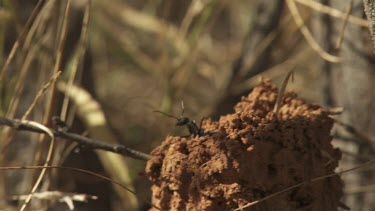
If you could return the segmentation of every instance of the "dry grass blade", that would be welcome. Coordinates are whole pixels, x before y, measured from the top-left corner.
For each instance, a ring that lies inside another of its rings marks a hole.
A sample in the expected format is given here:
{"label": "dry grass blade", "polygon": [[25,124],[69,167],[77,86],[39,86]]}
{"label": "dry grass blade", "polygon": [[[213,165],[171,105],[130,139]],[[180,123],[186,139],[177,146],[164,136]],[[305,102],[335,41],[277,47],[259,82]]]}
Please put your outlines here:
{"label": "dry grass blade", "polygon": [[109,4],[104,1],[95,1],[96,5],[104,10],[110,14],[119,14],[115,17],[123,23],[140,30],[149,33],[153,33],[158,35],[161,37],[165,37],[176,49],[179,52],[183,55],[186,53],[189,48],[188,44],[183,42],[178,43],[179,37],[178,29],[171,24],[166,24],[164,21],[152,16],[147,15],[136,10],[127,5],[123,2],[120,4],[114,1]]}
{"label": "dry grass blade", "polygon": [[179,38],[184,39],[186,36],[188,30],[195,16],[201,12],[205,6],[206,4],[210,3],[210,1],[194,0],[192,0],[190,5],[184,18],[179,29],[179,34],[180,34]]}
{"label": "dry grass blade", "polygon": [[[136,192],[122,184],[110,178],[88,170],[77,168],[72,167],[54,166],[21,166],[19,167],[0,167],[0,170],[14,170],[33,169],[43,169],[41,170],[48,169],[60,169],[73,171],[82,173],[94,176],[110,182],[133,194],[134,195],[136,195]],[[159,210],[161,210],[160,208],[152,204],[151,202],[147,201],[146,202],[155,208]]]}
{"label": "dry grass blade", "polygon": [[[177,95],[187,88],[189,80],[194,74],[194,66],[199,59],[201,50],[201,37],[211,28],[212,28],[221,11],[223,10],[225,4],[222,4],[217,1],[207,1],[201,4],[203,4],[201,9],[197,10],[195,15],[197,20],[195,24],[191,26],[191,32],[185,36],[191,46],[185,54],[181,54],[180,57],[173,62],[172,66],[176,71],[173,72],[172,80],[167,82],[169,83],[172,82],[171,85],[174,89]],[[173,99],[173,94],[169,98]]]}
{"label": "dry grass blade", "polygon": [[[249,56],[245,57],[243,64],[240,69],[239,72],[239,76],[243,77],[247,76],[246,75],[251,69],[256,62],[265,51],[280,34],[282,30],[281,29],[287,28],[287,25],[289,25],[292,19],[289,15],[288,18],[287,18],[283,20],[278,28],[272,31],[266,36],[257,44],[257,48],[255,48],[254,52]],[[289,33],[294,33],[294,28],[292,32]]]}
{"label": "dry grass blade", "polygon": [[[52,131],[43,125],[48,125],[52,115],[52,111],[55,94],[55,80],[51,80],[51,88],[49,93],[47,94],[45,112],[43,118],[43,124],[36,123],[44,130],[49,130],[47,134],[51,137],[51,143],[49,147],[45,163],[45,165],[49,165],[52,155],[54,147],[55,136]],[[65,44],[67,32],[68,19],[70,11],[70,5],[71,1],[67,0],[61,28],[61,32],[58,45],[56,59],[53,70],[53,75],[57,74],[60,71]],[[34,193],[41,182],[46,170],[43,169],[29,196],[22,206],[20,211],[24,210],[31,199],[33,193]],[[44,139],[44,135],[39,137],[40,143]]]}
{"label": "dry grass blade", "polygon": [[[64,50],[66,38],[67,33],[68,19],[70,12],[70,8],[71,0],[67,0],[62,26],[60,38],[58,48],[56,60],[53,71],[53,74],[56,74],[60,69],[61,68],[62,58]],[[51,118],[52,114],[51,115],[53,101],[55,94],[55,84],[53,81],[51,91],[47,99],[47,105],[46,110],[43,121],[44,124],[47,124]]]}
{"label": "dry grass blade", "polygon": [[353,126],[343,122],[337,119],[334,119],[335,123],[336,123],[344,128],[345,130],[353,135],[360,140],[364,141],[368,143],[375,144],[375,140],[370,138],[361,132],[359,131],[354,127]]}
{"label": "dry grass blade", "polygon": [[137,65],[144,71],[150,74],[156,74],[161,68],[153,59],[142,51],[136,43],[129,39],[130,35],[128,35],[128,31],[122,29],[116,25],[104,15],[99,14],[97,20],[98,25],[104,30],[106,35],[111,39],[117,41],[124,52],[126,52]]}
{"label": "dry grass blade", "polygon": [[[14,118],[16,114],[18,108],[19,108],[22,97],[22,93],[24,89],[26,82],[28,71],[36,55],[34,54],[39,50],[40,46],[40,43],[38,43],[32,47],[26,57],[22,65],[16,84],[14,88],[14,93],[12,96],[6,113],[5,116],[9,118]],[[2,132],[3,142],[1,142],[1,146],[2,152],[5,152],[8,148],[8,147],[11,142],[14,135],[8,130],[5,129],[0,132]]]}
{"label": "dry grass blade", "polygon": [[[67,84],[60,81],[57,85],[58,89],[68,95],[77,107],[77,114],[85,124],[92,138],[106,141],[109,144],[118,144],[118,140],[109,127],[103,111],[99,103],[84,89],[73,84],[70,88],[71,92],[67,94]],[[113,178],[124,183],[129,186],[132,186],[132,182],[129,173],[129,167],[121,155],[100,151],[96,151],[96,152],[106,171]],[[122,199],[127,210],[137,210],[138,204],[137,200],[135,197],[120,191],[115,187],[116,192]]]}
{"label": "dry grass blade", "polygon": [[19,78],[18,76],[17,81],[14,89],[14,93],[10,101],[7,112],[6,113],[6,117],[10,118],[14,117],[18,108],[22,92],[26,83],[25,82],[28,71],[30,66],[34,59],[36,55],[35,54],[39,49],[40,48],[39,43],[38,44],[32,47],[26,57],[20,69]]}
{"label": "dry grass blade", "polygon": [[[254,51],[251,57],[249,57],[245,58],[240,70],[239,69],[239,73],[241,77],[245,77],[249,70],[251,70],[251,68],[265,51],[269,46],[275,39],[279,34],[280,32],[280,30],[275,30],[271,32],[265,37],[260,41],[257,47]],[[281,25],[286,25],[287,22],[286,21]]]}
{"label": "dry grass blade", "polygon": [[[316,1],[312,0],[294,0],[297,2],[301,4],[311,8],[319,12],[330,15],[330,16],[343,19],[344,21],[345,17],[345,13],[341,11],[336,9],[322,4]],[[368,28],[368,25],[367,20],[350,15],[349,14],[348,21],[348,22],[362,26]]]}
{"label": "dry grass blade", "polygon": [[[37,122],[31,121],[21,120],[22,123],[30,125],[44,131],[50,138],[50,143],[44,166],[48,166],[50,163],[53,152],[54,145],[55,141],[55,137],[53,132],[50,129],[43,125]],[[39,186],[46,172],[46,169],[42,169],[42,170],[30,193],[23,204],[20,209],[20,211],[23,211],[31,200],[33,194]]]}
{"label": "dry grass blade", "polygon": [[17,51],[21,43],[25,37],[27,33],[27,31],[31,25],[36,16],[38,15],[41,8],[45,0],[39,0],[37,4],[34,8],[30,16],[17,39],[13,46],[5,63],[1,71],[0,76],[0,80],[1,82],[7,70]]}
{"label": "dry grass blade", "polygon": [[345,31],[348,21],[348,19],[352,10],[353,4],[353,0],[350,0],[350,2],[345,15],[343,24],[339,34],[339,36],[336,42],[336,49],[340,49],[343,39]]}
{"label": "dry grass blade", "polygon": [[70,13],[70,6],[71,0],[67,0],[66,6],[65,9],[64,17],[62,25],[61,33],[59,43],[56,60],[53,73],[57,73],[60,69],[62,61],[62,58],[64,50],[66,39],[68,22],[68,18]]}
{"label": "dry grass blade", "polygon": [[275,113],[279,113],[278,112],[281,106],[281,102],[285,92],[287,85],[289,81],[289,77],[290,79],[291,75],[293,79],[293,71],[290,71],[287,75],[283,82],[283,83],[280,89],[277,97],[276,104],[275,104],[273,112]]}
{"label": "dry grass blade", "polygon": [[38,15],[35,19],[35,20],[31,26],[29,31],[26,36],[25,40],[22,47],[22,51],[26,52],[32,46],[35,39],[36,38],[41,37],[45,35],[45,30],[49,27],[48,20],[50,16],[48,15],[53,9],[55,1],[47,1],[43,6],[40,11],[40,15]]}
{"label": "dry grass blade", "polygon": [[[69,76],[68,83],[68,88],[67,92],[69,93],[70,91],[69,87],[73,84],[77,74],[79,67],[79,63],[84,57],[86,48],[87,40],[87,31],[90,19],[91,3],[91,1],[87,1],[85,8],[85,11],[82,23],[82,26],[80,38],[76,52],[75,56],[73,60],[72,70]],[[69,99],[68,95],[65,95],[64,98],[60,114],[60,118],[61,120],[66,121],[68,107],[69,103]]]}
{"label": "dry grass blade", "polygon": [[311,48],[317,52],[320,57],[327,61],[334,63],[337,63],[341,61],[341,58],[334,55],[332,55],[322,49],[312,35],[309,30],[304,23],[304,22],[299,12],[294,0],[286,0],[289,10],[293,17],[302,34]]}
{"label": "dry grass blade", "polygon": [[[243,82],[234,86],[230,91],[231,93],[238,94],[250,89],[255,86],[259,83],[259,78],[262,77],[268,79],[272,79],[277,78],[283,76],[289,72],[293,69],[300,63],[304,63],[311,56],[312,52],[309,48],[297,54],[297,56],[289,59],[268,69],[261,73],[257,74]],[[294,70],[299,72],[299,69]]]}
{"label": "dry grass blade", "polygon": [[34,99],[32,103],[27,110],[21,119],[24,120],[28,117],[32,110],[35,106],[38,100],[49,87],[51,84],[55,82],[60,75],[61,74],[61,70],[54,75],[52,77],[48,83],[44,85],[44,86],[37,94]]}
{"label": "dry grass blade", "polygon": [[235,209],[232,211],[237,211],[250,207],[267,200],[287,192],[298,187],[314,182],[315,182],[331,177],[338,175],[340,175],[362,168],[371,164],[375,163],[375,159],[372,159],[362,164],[352,168],[342,171],[335,173],[322,176],[313,178],[313,179],[306,181],[300,183],[289,187],[285,189],[275,193],[263,198],[247,204],[241,207]]}

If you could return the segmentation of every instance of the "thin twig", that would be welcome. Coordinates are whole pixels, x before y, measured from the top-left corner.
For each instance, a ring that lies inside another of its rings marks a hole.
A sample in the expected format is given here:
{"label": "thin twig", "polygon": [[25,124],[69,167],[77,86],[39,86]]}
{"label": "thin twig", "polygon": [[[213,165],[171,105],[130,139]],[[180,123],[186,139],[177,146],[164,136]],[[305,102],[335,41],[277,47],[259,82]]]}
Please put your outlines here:
{"label": "thin twig", "polygon": [[[59,166],[21,166],[17,167],[0,167],[0,170],[14,170],[33,169],[43,169],[41,170],[48,169],[61,169],[73,171],[82,173],[94,176],[110,182],[113,184],[117,185],[122,188],[135,195],[136,195],[136,192],[125,186],[119,182],[116,181],[110,178],[99,174],[94,172],[83,169],[71,167]],[[148,201],[145,201],[149,204],[155,208],[159,210],[161,210],[160,208]]]}
{"label": "thin twig", "polygon": [[[51,89],[49,93],[46,98],[46,106],[43,118],[42,124],[34,122],[36,126],[37,126],[50,136],[51,140],[51,143],[49,147],[46,160],[44,165],[46,166],[50,164],[50,162],[53,152],[54,148],[55,136],[53,132],[48,127],[44,126],[48,124],[51,118],[52,114],[53,105],[55,97],[55,80],[51,80]],[[60,70],[62,62],[62,60],[66,39],[67,32],[68,20],[70,9],[71,0],[67,0],[65,8],[65,12],[63,18],[62,27],[59,41],[57,51],[57,55],[55,63],[53,70],[53,75],[57,74]],[[32,194],[35,192],[42,180],[47,169],[43,169],[38,178],[29,196],[25,201],[20,210],[23,211],[32,198]],[[44,138],[44,136],[40,136],[39,140],[42,141]]]}
{"label": "thin twig", "polygon": [[30,114],[32,110],[35,106],[38,100],[48,88],[51,84],[52,82],[53,84],[60,75],[61,73],[61,71],[58,71],[57,73],[52,76],[52,77],[37,94],[35,97],[33,101],[21,119],[24,120],[26,120],[29,115]]}
{"label": "thin twig", "polygon": [[343,21],[342,27],[340,31],[339,36],[336,43],[336,49],[340,49],[343,39],[345,31],[348,21],[348,19],[352,10],[353,4],[353,0],[350,0],[350,2],[345,15],[344,22]]}
{"label": "thin twig", "polygon": [[2,69],[0,75],[0,80],[1,82],[7,70],[17,51],[20,45],[20,44],[24,39],[30,26],[34,20],[37,15],[38,15],[41,8],[45,0],[39,0],[37,4],[34,8],[31,14],[16,41],[13,46],[5,63],[5,64]]}
{"label": "thin twig", "polygon": [[238,211],[248,207],[252,206],[269,199],[282,194],[298,187],[309,184],[310,183],[315,182],[331,177],[338,175],[340,175],[359,169],[371,164],[375,163],[375,158],[374,158],[362,164],[352,168],[342,171],[335,173],[330,174],[321,176],[320,177],[316,177],[310,180],[299,183],[295,185],[289,187],[285,189],[260,199],[249,203],[245,205],[235,209],[232,211]]}
{"label": "thin twig", "polygon": [[360,140],[366,141],[368,143],[375,144],[375,140],[370,138],[366,135],[359,131],[353,126],[343,122],[337,119],[334,119],[335,123],[342,127],[348,132],[353,135]]}
{"label": "thin twig", "polygon": [[[62,62],[63,54],[65,46],[67,32],[68,24],[68,19],[70,12],[70,8],[71,0],[67,0],[62,25],[60,39],[58,45],[56,60],[55,64],[54,65],[53,74],[55,74],[60,70]],[[47,102],[46,106],[45,113],[43,120],[43,124],[47,124],[51,118],[52,114],[52,110],[55,93],[55,82],[53,81],[52,83],[51,90],[47,98]]]}
{"label": "thin twig", "polygon": [[[95,195],[93,195],[74,193],[69,192],[53,191],[45,191],[43,192],[37,192],[32,196],[35,198],[46,200],[54,200],[67,196],[68,196],[75,199],[74,200],[82,202],[86,201],[87,199],[91,199],[95,200],[99,198]],[[25,200],[27,196],[28,195],[14,195],[10,197],[13,200]]]}
{"label": "thin twig", "polygon": [[[47,200],[52,202],[57,201],[61,202],[62,203],[66,203],[70,210],[74,210],[75,206],[74,205],[74,201],[81,202],[87,202],[89,199],[94,200],[98,199],[98,197],[94,195],[83,194],[66,192],[54,191],[46,191],[42,192],[37,192],[33,194],[33,198],[41,200]],[[16,200],[21,201],[26,199],[28,195],[16,195],[11,197],[12,200]]]}
{"label": "thin twig", "polygon": [[[311,8],[321,13],[327,14],[331,16],[331,17],[340,18],[344,20],[345,19],[345,15],[344,12],[341,11],[336,9],[322,4],[316,1],[312,0],[294,0],[297,2],[303,5]],[[348,22],[364,27],[368,28],[369,27],[367,21],[367,20],[360,18],[355,16],[349,15]]]}
{"label": "thin twig", "polygon": [[[61,72],[62,71],[60,71],[55,74],[45,86],[38,92],[33,101],[23,116],[21,120],[21,121],[36,127],[44,131],[50,138],[51,139],[50,144],[47,155],[46,160],[44,165],[48,165],[50,164],[54,146],[55,140],[54,134],[53,133],[50,129],[39,123],[31,121],[26,121],[26,119],[31,112],[32,110],[35,106],[38,100],[48,88],[50,85],[52,83],[58,78]],[[25,200],[20,210],[21,211],[25,209],[27,205],[31,200],[33,194],[39,186],[45,174],[46,170],[43,170],[40,174],[30,193]]]}
{"label": "thin twig", "polygon": [[[50,164],[52,155],[53,153],[54,145],[55,141],[55,137],[54,133],[50,129],[43,125],[37,122],[25,120],[21,120],[20,123],[22,124],[26,124],[39,129],[41,130],[51,138],[49,147],[44,166],[48,166]],[[42,170],[30,193],[28,196],[20,209],[20,211],[23,211],[31,200],[32,196],[35,192],[39,186],[45,174],[47,169],[42,169]]]}
{"label": "thin twig", "polygon": [[[76,50],[76,55],[74,58],[74,60],[71,74],[69,76],[67,93],[71,92],[70,88],[73,84],[75,80],[79,68],[79,64],[80,60],[83,60],[85,54],[87,41],[88,27],[90,19],[91,7],[91,1],[87,1],[85,8],[85,11],[84,16],[82,22],[82,26],[80,38],[77,49]],[[60,114],[60,119],[64,121],[66,121],[67,114],[69,102],[69,94],[65,94]]]}
{"label": "thin twig", "polygon": [[68,23],[68,19],[70,12],[70,6],[71,0],[68,0],[65,7],[65,11],[63,20],[61,32],[58,49],[57,53],[56,60],[54,67],[53,73],[55,74],[56,73],[60,70],[62,61],[62,58],[65,46],[67,31]]}
{"label": "thin twig", "polygon": [[25,81],[29,70],[31,65],[34,60],[36,53],[36,52],[40,50],[41,45],[40,41],[33,46],[27,54],[23,61],[22,65],[20,69],[16,84],[14,88],[14,93],[13,93],[5,116],[9,118],[11,118],[15,117],[16,112],[19,107],[21,97],[25,87],[26,83]]}
{"label": "thin twig", "polygon": [[330,54],[323,49],[321,47],[314,38],[304,23],[304,22],[300,14],[296,5],[295,0],[286,0],[289,10],[301,32],[305,39],[312,49],[316,51],[320,57],[327,61],[334,63],[337,63],[341,61],[341,58],[334,55]]}
{"label": "thin twig", "polygon": [[[49,128],[53,133],[55,137],[59,137],[67,139],[78,143],[88,148],[101,150],[108,151],[115,153],[120,154],[124,156],[133,158],[134,159],[148,161],[151,157],[151,155],[144,153],[138,151],[127,147],[122,145],[107,144],[103,141],[93,139],[82,136],[78,134],[61,131],[59,131]],[[5,125],[18,130],[28,131],[40,133],[46,133],[46,132],[25,122],[18,119],[8,119],[0,116],[0,125]]]}

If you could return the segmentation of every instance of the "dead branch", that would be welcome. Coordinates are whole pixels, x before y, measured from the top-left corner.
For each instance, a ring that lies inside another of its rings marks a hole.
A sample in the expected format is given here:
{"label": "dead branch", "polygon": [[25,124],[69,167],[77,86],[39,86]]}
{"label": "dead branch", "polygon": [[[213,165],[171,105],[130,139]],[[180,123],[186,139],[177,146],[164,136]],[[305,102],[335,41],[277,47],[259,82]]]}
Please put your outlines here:
{"label": "dead branch", "polygon": [[[53,132],[54,136],[67,139],[78,143],[88,148],[101,150],[108,151],[115,153],[120,154],[124,156],[133,158],[134,159],[148,161],[151,157],[151,155],[132,149],[122,145],[117,145],[104,143],[103,141],[97,140],[82,136],[78,134],[61,131],[50,128],[49,129]],[[14,119],[10,119],[2,117],[0,117],[0,126],[5,125],[20,131],[28,131],[45,134],[46,132],[30,124],[25,120]]]}
{"label": "dead branch", "polygon": [[364,0],[364,3],[365,11],[368,21],[370,31],[372,40],[373,42],[373,46],[375,49],[375,2],[370,0]]}
{"label": "dead branch", "polygon": [[[54,201],[58,201],[62,203],[66,203],[70,210],[74,210],[75,206],[74,205],[74,201],[81,202],[86,202],[90,199],[95,201],[98,197],[97,196],[85,194],[71,193],[56,191],[47,191],[45,192],[37,192],[32,195],[32,197],[37,199],[44,200]],[[29,196],[27,195],[21,195],[17,196],[12,196],[13,201],[14,200],[24,200]]]}

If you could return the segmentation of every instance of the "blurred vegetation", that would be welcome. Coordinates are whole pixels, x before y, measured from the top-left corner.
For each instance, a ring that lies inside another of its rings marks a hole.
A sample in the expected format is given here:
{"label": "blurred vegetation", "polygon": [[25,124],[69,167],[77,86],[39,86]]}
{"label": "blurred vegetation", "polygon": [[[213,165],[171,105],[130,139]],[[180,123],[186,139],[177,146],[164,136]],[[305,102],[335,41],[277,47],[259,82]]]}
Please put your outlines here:
{"label": "blurred vegetation", "polygon": [[[363,16],[363,1],[354,1],[353,15],[344,15],[350,1],[331,3],[331,7],[319,7],[310,0],[269,1],[247,0],[192,0],[188,1],[156,0],[112,0],[108,1],[92,0],[59,1],[55,0],[12,1],[2,0],[0,7],[0,115],[9,118],[22,118],[40,90],[59,71],[63,71],[56,83],[63,82],[81,87],[93,96],[88,102],[79,103],[65,91],[55,87],[54,81],[37,102],[27,118],[53,128],[51,117],[57,115],[69,125],[71,131],[114,143],[120,143],[143,152],[149,152],[162,141],[167,134],[187,135],[187,131],[174,127],[174,120],[153,112],[158,110],[178,116],[182,113],[180,103],[183,99],[186,109],[185,114],[198,121],[203,117],[216,118],[231,111],[233,106],[243,95],[247,95],[262,77],[279,83],[289,70],[295,70],[294,82],[288,87],[309,101],[318,103],[326,107],[342,106],[332,100],[330,84],[333,79],[326,67],[337,64],[324,57],[326,53],[332,56],[340,55],[341,49],[336,49],[322,40],[334,34],[333,43],[340,35],[339,30],[345,21],[364,35],[358,42],[367,43],[363,48],[368,51],[369,42],[367,23]],[[139,200],[121,190],[113,191],[110,185],[106,182],[83,175],[60,171],[48,171],[38,191],[55,190],[92,194],[99,196],[98,200],[76,205],[79,210],[144,210],[149,206],[145,202],[150,196],[149,184],[143,176],[145,162],[97,154],[69,142],[58,140],[55,145],[51,164],[79,167],[104,174],[135,188]],[[2,166],[43,165],[50,144],[47,137],[2,128],[0,140],[0,161]],[[29,194],[39,171],[7,171],[0,175],[0,197],[4,199],[12,195]],[[30,208],[60,210],[66,210],[66,204],[32,200]],[[300,31],[301,26],[293,14],[293,5],[298,7],[300,19],[312,33],[320,51]],[[6,200],[0,200],[0,209],[13,210],[24,203]],[[320,24],[328,24],[335,33],[322,31]],[[106,120],[99,122],[89,116],[94,113]],[[348,37],[344,35],[342,51],[346,50]],[[92,103],[97,107],[85,110]],[[375,68],[370,61],[368,68]]]}

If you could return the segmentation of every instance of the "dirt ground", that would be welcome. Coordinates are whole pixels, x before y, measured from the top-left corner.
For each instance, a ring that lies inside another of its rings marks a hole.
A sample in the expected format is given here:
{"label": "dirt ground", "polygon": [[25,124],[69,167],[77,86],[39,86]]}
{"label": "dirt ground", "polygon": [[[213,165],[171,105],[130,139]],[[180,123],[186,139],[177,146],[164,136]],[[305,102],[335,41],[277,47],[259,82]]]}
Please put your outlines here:
{"label": "dirt ground", "polygon": [[[153,183],[152,190],[153,195],[152,203],[164,210],[229,210],[234,209],[306,180],[319,176],[333,173],[341,157],[341,152],[331,145],[332,138],[330,134],[334,121],[329,117],[329,113],[318,105],[308,104],[292,92],[285,92],[280,109],[277,113],[273,113],[278,91],[276,86],[268,82],[263,82],[260,86],[256,87],[248,96],[243,98],[234,108],[235,112],[221,117],[218,121],[206,120],[203,124],[204,131],[217,131],[213,134],[188,138],[169,136],[152,152],[152,159],[148,161],[146,172],[149,179]],[[343,185],[340,177],[336,176],[300,187],[246,209],[246,210],[337,210],[342,193]]]}

